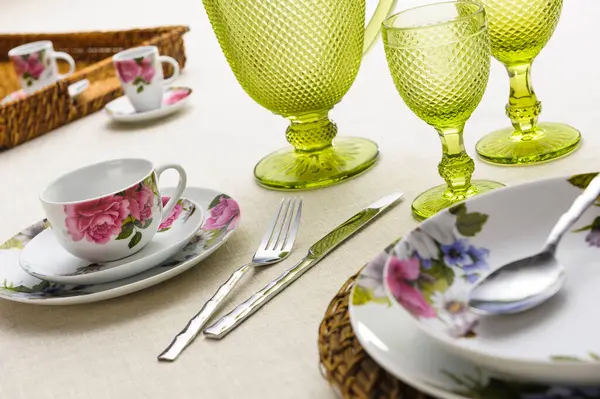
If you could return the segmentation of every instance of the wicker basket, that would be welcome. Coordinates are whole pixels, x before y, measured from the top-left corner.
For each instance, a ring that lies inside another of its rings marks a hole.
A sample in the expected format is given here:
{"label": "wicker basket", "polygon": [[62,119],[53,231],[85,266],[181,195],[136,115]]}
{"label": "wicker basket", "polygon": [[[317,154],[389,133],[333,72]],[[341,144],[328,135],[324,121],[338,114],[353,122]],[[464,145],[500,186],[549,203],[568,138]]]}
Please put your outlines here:
{"label": "wicker basket", "polygon": [[[8,59],[8,51],[12,48],[30,42],[42,40],[51,40],[56,51],[65,51],[76,60],[77,69],[75,73],[23,99],[13,101],[0,105],[0,151],[9,149],[82,117],[102,109],[104,105],[123,94],[111,60],[111,55],[128,48],[143,45],[156,45],[160,53],[175,58],[183,69],[186,60],[184,48],[183,35],[190,29],[185,26],[168,26],[164,27],[106,32],[87,32],[48,34],[20,34],[0,35],[0,99],[9,94],[20,89],[18,81],[12,65]],[[84,79],[89,79],[90,87],[74,100],[69,97],[68,90],[69,85]],[[172,74],[172,67],[164,65],[165,76]]]}
{"label": "wicker basket", "polygon": [[435,399],[401,382],[372,360],[360,344],[353,331],[351,324],[348,310],[350,293],[358,274],[349,279],[342,287],[330,303],[319,328],[319,337],[318,341],[321,371],[332,386],[344,399]]}

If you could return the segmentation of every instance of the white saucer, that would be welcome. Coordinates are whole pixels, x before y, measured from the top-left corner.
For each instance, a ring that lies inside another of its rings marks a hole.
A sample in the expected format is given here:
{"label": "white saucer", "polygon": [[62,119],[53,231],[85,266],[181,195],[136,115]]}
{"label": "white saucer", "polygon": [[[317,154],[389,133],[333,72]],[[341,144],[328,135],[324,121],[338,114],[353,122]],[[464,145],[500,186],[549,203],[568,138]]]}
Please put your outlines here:
{"label": "white saucer", "polygon": [[105,105],[105,110],[107,115],[114,120],[121,122],[140,122],[147,121],[167,116],[181,109],[187,102],[192,92],[192,88],[182,87],[170,87],[165,89],[164,94],[162,107],[155,110],[144,112],[136,112],[128,98],[124,96],[118,98]]}
{"label": "white saucer", "polygon": [[472,362],[454,354],[425,334],[421,330],[404,310],[392,305],[384,289],[383,272],[387,257],[387,253],[381,253],[362,270],[353,287],[349,300],[349,313],[353,330],[358,340],[367,353],[382,367],[397,378],[423,392],[440,399],[480,399],[484,398],[511,399],[536,399],[567,398],[571,399],[600,398],[600,387],[575,387],[561,386],[551,383],[519,382],[498,374],[482,369]]}
{"label": "white saucer", "polygon": [[172,212],[170,216],[176,216],[176,210],[179,214],[172,223],[163,223],[151,241],[143,249],[132,255],[122,259],[105,263],[91,263],[83,259],[76,257],[65,250],[58,242],[52,229],[47,229],[35,237],[24,249],[21,254],[20,261],[21,267],[29,274],[40,279],[57,283],[87,285],[92,284],[99,284],[126,278],[152,268],[174,255],[191,240],[194,235],[201,227],[203,220],[203,213],[200,207],[194,202],[188,199],[182,198]]}
{"label": "white saucer", "polygon": [[[197,265],[224,244],[231,236],[236,229],[240,219],[240,211],[236,201],[220,191],[196,187],[187,187],[183,195],[197,203],[206,217],[201,228],[190,241],[179,251],[174,256],[149,270],[124,279],[102,284],[90,285],[79,285],[54,283],[36,278],[26,273],[20,266],[19,259],[23,249],[32,239],[48,227],[45,221],[41,220],[23,230],[0,245],[0,298],[29,304],[52,305],[68,305],[95,302],[122,296],[153,286],[176,276]],[[175,188],[160,189],[163,195],[173,195]]]}

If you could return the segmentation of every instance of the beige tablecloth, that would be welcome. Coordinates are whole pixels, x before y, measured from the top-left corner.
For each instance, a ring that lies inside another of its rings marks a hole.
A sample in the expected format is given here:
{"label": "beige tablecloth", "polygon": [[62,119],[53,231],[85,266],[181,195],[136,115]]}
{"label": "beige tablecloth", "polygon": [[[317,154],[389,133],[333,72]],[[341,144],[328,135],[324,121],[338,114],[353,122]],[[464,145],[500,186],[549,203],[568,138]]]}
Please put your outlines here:
{"label": "beige tablecloth", "polygon": [[[332,398],[334,394],[318,370],[317,329],[328,303],[343,282],[386,245],[416,224],[410,216],[410,203],[420,191],[441,182],[436,170],[441,152],[437,134],[409,111],[395,90],[387,68],[381,42],[367,55],[354,86],[332,113],[342,135],[365,136],[381,144],[381,160],[373,170],[356,179],[331,188],[301,193],[306,203],[297,248],[288,261],[256,273],[239,286],[223,310],[230,309],[302,257],[306,249],[323,234],[381,196],[402,189],[407,199],[327,258],[222,341],[197,340],[175,364],[157,363],[156,356],[236,266],[250,259],[274,206],[283,194],[259,188],[253,181],[252,168],[263,155],[286,144],[284,136],[286,121],[258,106],[241,90],[222,55],[199,0],[150,1],[0,0],[0,30],[7,32],[113,29],[171,24],[189,24],[193,30],[186,36],[189,64],[179,82],[195,89],[189,109],[179,116],[135,129],[111,124],[104,113],[95,114],[0,155],[0,240],[43,216],[36,191],[56,175],[88,163],[124,156],[146,157],[158,162],[176,161],[187,167],[190,185],[218,188],[234,197],[242,205],[242,228],[214,255],[190,271],[157,286],[120,298],[86,305],[47,307],[0,301],[0,399],[37,398]],[[534,179],[600,169],[598,50],[600,3],[596,0],[566,0],[562,18],[554,37],[535,62],[533,76],[536,92],[544,104],[543,119],[567,122],[581,129],[584,135],[583,147],[570,157],[540,166],[523,168],[494,167],[477,162],[475,177],[486,177],[512,184]],[[494,60],[489,85],[483,101],[466,126],[466,145],[472,155],[477,139],[490,130],[507,125],[504,109],[508,93],[508,78],[502,67]],[[171,175],[163,183],[173,183]]]}

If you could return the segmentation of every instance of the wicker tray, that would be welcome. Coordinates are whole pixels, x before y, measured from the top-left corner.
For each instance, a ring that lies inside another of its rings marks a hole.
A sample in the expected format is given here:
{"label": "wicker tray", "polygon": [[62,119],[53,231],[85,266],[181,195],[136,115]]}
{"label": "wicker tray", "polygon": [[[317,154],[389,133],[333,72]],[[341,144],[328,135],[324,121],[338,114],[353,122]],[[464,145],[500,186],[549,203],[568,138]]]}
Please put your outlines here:
{"label": "wicker tray", "polygon": [[[77,70],[74,74],[23,99],[13,101],[0,105],[0,151],[9,149],[75,120],[102,109],[104,105],[123,94],[118,80],[115,75],[111,59],[112,55],[124,49],[141,45],[154,45],[158,47],[161,54],[168,55],[176,59],[183,69],[186,60],[184,48],[183,35],[190,29],[185,26],[168,26],[164,27],[118,31],[62,33],[58,34],[20,34],[0,35],[0,99],[13,92],[20,89],[15,72],[8,58],[8,51],[12,48],[25,43],[42,40],[51,40],[56,51],[68,52],[76,61]],[[68,86],[83,79],[89,79],[90,87],[73,101],[68,94]],[[166,77],[172,73],[172,68],[165,64],[164,69]]]}
{"label": "wicker tray", "polygon": [[358,274],[349,279],[342,287],[330,303],[320,326],[318,343],[320,356],[321,369],[325,377],[336,390],[345,398],[376,399],[435,399],[432,397],[424,394],[405,384],[388,373],[369,357],[358,341],[352,329],[348,312],[349,296]]}

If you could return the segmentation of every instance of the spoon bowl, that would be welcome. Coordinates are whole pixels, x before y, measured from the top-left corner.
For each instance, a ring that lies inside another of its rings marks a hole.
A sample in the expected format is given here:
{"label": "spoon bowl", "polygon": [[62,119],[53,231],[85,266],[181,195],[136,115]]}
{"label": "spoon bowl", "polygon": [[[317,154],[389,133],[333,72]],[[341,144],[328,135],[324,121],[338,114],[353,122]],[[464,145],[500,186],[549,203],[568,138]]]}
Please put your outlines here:
{"label": "spoon bowl", "polygon": [[475,284],[469,296],[469,305],[474,312],[482,315],[505,314],[512,314],[528,310],[539,305],[558,293],[564,284],[566,279],[565,269],[552,254],[543,252],[542,253],[512,262],[496,270]]}

